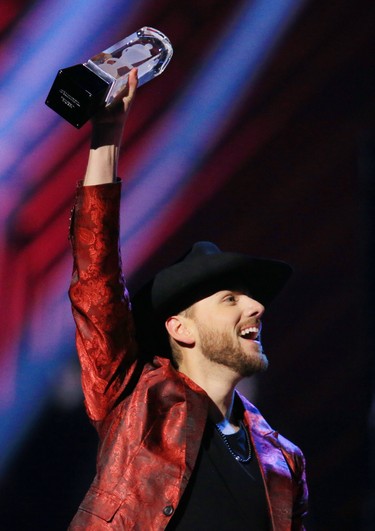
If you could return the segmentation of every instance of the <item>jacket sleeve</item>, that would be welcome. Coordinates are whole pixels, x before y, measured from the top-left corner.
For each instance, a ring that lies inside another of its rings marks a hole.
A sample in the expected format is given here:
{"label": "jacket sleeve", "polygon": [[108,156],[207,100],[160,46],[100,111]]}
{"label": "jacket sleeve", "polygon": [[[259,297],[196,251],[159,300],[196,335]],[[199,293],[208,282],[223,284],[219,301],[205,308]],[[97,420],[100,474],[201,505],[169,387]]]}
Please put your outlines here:
{"label": "jacket sleeve", "polygon": [[134,338],[134,329],[129,299],[122,273],[121,256],[119,246],[119,218],[121,183],[117,183],[83,187],[79,184],[77,190],[76,202],[72,213],[71,230],[70,236],[72,245],[74,262],[72,279],[69,292],[76,329],[76,344],[82,370],[82,383],[87,413],[92,421],[99,421],[105,418],[125,391],[126,385],[135,369],[136,355],[136,346]]}

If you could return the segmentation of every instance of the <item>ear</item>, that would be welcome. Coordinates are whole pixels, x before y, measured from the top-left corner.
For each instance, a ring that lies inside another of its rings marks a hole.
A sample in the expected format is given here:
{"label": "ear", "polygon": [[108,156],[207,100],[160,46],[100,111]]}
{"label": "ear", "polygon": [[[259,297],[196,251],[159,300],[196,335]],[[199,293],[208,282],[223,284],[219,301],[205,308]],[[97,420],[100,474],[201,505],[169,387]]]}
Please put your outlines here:
{"label": "ear", "polygon": [[176,315],[168,318],[165,322],[165,326],[170,336],[176,341],[183,344],[191,346],[194,344],[194,338],[192,334],[191,330],[186,321],[186,318],[180,315]]}

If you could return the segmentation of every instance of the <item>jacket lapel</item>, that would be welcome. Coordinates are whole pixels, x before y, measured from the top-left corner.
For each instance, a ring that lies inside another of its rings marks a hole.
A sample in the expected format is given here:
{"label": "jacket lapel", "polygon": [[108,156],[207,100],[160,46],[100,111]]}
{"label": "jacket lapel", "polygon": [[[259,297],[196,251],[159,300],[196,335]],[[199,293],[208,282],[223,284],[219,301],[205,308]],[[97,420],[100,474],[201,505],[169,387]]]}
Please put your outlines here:
{"label": "jacket lapel", "polygon": [[[186,453],[185,457],[186,469],[183,480],[183,489],[184,489],[190,477],[195,465],[199,451],[202,437],[206,425],[208,412],[208,396],[203,390],[191,381],[184,382],[185,387],[187,412],[186,423]],[[187,376],[183,378],[187,381]]]}
{"label": "jacket lapel", "polygon": [[[292,525],[293,503],[293,482],[291,473],[278,438],[278,433],[271,428],[256,408],[243,397],[237,393],[238,397],[241,401],[244,408],[244,420],[249,429],[251,440],[258,459],[260,470],[264,481],[266,494],[273,528],[274,531],[290,531]],[[184,490],[194,468],[200,446],[201,439],[206,425],[208,410],[208,397],[202,389],[183,375],[185,386],[187,414],[186,437],[186,469],[182,484],[182,490]]]}
{"label": "jacket lapel", "polygon": [[274,531],[286,531],[291,529],[293,504],[293,485],[291,473],[280,446],[278,439],[278,434],[272,430],[257,410],[252,411],[246,408],[244,416],[249,429],[252,441],[258,460],[265,485],[266,493]]}

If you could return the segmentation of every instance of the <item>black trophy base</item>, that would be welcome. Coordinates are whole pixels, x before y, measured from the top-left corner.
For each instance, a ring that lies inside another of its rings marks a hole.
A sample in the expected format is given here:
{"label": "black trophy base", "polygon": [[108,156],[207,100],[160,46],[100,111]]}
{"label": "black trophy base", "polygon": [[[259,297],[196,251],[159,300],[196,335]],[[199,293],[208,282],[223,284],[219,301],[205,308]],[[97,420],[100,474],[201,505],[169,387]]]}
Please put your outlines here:
{"label": "black trophy base", "polygon": [[48,95],[45,103],[63,118],[78,129],[89,120],[105,102],[105,98],[111,85],[111,83],[104,80],[82,64],[79,64],[59,71]]}

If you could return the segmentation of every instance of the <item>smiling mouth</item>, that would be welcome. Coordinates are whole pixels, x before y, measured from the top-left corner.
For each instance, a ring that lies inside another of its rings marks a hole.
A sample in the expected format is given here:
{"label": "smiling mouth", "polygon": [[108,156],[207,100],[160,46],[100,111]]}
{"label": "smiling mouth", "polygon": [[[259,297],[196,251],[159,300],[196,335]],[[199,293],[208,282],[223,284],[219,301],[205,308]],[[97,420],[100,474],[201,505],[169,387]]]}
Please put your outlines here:
{"label": "smiling mouth", "polygon": [[245,339],[252,340],[258,340],[260,336],[260,328],[254,326],[252,327],[247,327],[240,331],[240,337]]}

